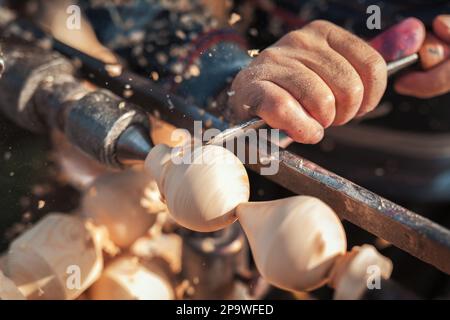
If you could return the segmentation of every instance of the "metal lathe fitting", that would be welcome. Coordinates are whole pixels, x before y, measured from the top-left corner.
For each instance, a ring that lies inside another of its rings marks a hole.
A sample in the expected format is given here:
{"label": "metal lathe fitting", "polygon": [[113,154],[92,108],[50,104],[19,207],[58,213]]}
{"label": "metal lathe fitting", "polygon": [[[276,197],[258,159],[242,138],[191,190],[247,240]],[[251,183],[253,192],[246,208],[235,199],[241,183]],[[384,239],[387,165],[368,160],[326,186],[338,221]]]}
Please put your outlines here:
{"label": "metal lathe fitting", "polygon": [[65,116],[64,132],[70,141],[81,148],[92,157],[109,166],[121,168],[124,165],[118,160],[116,150],[117,144],[120,136],[129,128],[135,126],[142,128],[147,131],[149,136],[150,126],[148,116],[137,107],[124,101],[120,98],[108,91],[104,90],[99,90],[87,94],[79,100],[73,102],[67,109],[67,113]]}
{"label": "metal lathe fitting", "polygon": [[248,268],[248,249],[246,240],[242,230],[238,224],[234,224],[223,230],[211,233],[199,233],[184,229],[180,232],[183,239],[182,262],[182,278],[188,280],[193,289],[191,294],[185,298],[194,299],[222,299],[230,297],[235,285],[236,275],[240,270]]}
{"label": "metal lathe fitting", "polygon": [[28,130],[39,133],[45,131],[46,124],[45,119],[41,118],[33,100],[36,92],[45,79],[49,80],[56,75],[69,74],[73,74],[73,67],[71,63],[61,55],[29,44],[17,39],[8,39],[3,42],[2,46],[5,65],[5,69],[0,82],[0,91],[1,95],[0,104],[0,108],[5,115],[19,125]]}

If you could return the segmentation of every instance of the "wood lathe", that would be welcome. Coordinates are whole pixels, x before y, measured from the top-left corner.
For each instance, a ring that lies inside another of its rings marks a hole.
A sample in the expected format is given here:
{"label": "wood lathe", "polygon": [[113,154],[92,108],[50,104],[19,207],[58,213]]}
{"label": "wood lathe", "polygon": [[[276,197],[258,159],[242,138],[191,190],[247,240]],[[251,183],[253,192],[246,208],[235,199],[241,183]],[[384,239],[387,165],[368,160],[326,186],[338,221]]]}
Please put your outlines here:
{"label": "wood lathe", "polygon": [[[295,193],[316,196],[335,208],[341,217],[390,242],[401,249],[449,274],[450,272],[450,231],[419,215],[373,193],[297,155],[281,149],[276,160],[281,165],[278,174],[266,177]],[[170,95],[170,105],[165,92],[153,83],[127,70],[123,70],[117,77],[110,76],[104,63],[54,40],[54,48],[69,56],[78,58],[87,74],[94,74],[92,80],[97,84],[105,87],[120,95],[126,85],[131,86],[134,94],[127,99],[151,112],[158,111],[162,118],[179,127],[193,130],[193,120],[201,121],[221,130],[227,129],[228,125],[217,117],[193,105],[188,104],[176,96]],[[121,159],[117,162],[124,164],[141,162],[145,159],[151,146],[148,136],[141,131],[132,129],[121,135],[117,142],[115,159]],[[267,162],[247,166],[258,173],[262,167],[267,166]],[[266,159],[272,159],[269,154]],[[411,64],[409,59],[406,65]]]}
{"label": "wood lathe", "polygon": [[[6,114],[19,124],[33,131],[45,130],[46,126],[58,128],[64,132],[70,141],[101,162],[119,168],[142,161],[146,158],[152,146],[148,133],[149,128],[146,117],[138,108],[124,104],[120,99],[106,91],[87,92],[73,75],[73,66],[59,56],[54,56],[48,61],[48,51],[43,50],[40,61],[39,49],[25,60],[20,60],[20,47],[11,42],[4,45],[6,68],[0,87],[1,92],[11,92],[13,87],[24,93],[25,100],[16,101],[15,95],[5,100],[1,107]],[[267,155],[268,160],[280,162],[280,170],[277,174],[268,178],[296,193],[317,196],[333,207],[342,217],[386,240],[417,257],[435,266],[445,272],[450,273],[450,232],[426,219],[368,191],[300,157],[282,150],[276,158]],[[53,45],[55,49],[73,58],[78,58],[94,82],[128,99],[138,105],[160,111],[163,118],[178,126],[192,129],[193,120],[201,120],[205,123],[222,130],[226,129],[228,125],[216,117],[172,95],[168,96],[167,93],[148,81],[126,70],[122,70],[117,76],[111,76],[107,65],[76,50],[54,40]],[[26,42],[23,54],[30,52],[35,47]],[[267,163],[259,163],[248,167],[257,171]],[[124,88],[130,88],[133,92],[132,96],[124,95]],[[28,68],[23,68],[24,62],[37,62]],[[405,65],[418,58],[410,57]]]}

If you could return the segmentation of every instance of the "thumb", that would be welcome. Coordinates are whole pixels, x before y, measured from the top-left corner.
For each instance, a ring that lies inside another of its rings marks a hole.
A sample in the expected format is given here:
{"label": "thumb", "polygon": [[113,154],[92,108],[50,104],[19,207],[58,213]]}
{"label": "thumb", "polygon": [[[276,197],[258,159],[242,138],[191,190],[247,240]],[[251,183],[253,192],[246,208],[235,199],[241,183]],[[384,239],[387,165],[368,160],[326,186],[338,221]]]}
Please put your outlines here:
{"label": "thumb", "polygon": [[387,29],[369,42],[383,57],[388,62],[405,57],[414,53],[417,53],[421,47],[425,39],[426,31],[424,24],[419,20],[415,18],[408,18]]}

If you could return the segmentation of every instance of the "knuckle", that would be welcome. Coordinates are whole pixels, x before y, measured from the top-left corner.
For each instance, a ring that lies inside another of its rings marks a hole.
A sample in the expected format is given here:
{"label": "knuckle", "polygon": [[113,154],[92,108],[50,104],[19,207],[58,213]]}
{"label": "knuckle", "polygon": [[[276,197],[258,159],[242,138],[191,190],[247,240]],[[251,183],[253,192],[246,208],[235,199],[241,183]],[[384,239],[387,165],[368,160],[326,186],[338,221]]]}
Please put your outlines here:
{"label": "knuckle", "polygon": [[280,53],[278,48],[274,47],[270,47],[262,51],[256,59],[257,62],[259,63],[264,62],[262,63],[269,62],[275,62],[279,59]]}
{"label": "knuckle", "polygon": [[241,92],[246,92],[251,85],[252,82],[251,77],[247,69],[244,69],[239,72],[235,77],[232,82],[231,87],[231,92],[234,92],[234,94],[228,97],[229,100],[233,100],[237,99],[237,96],[240,96]]}
{"label": "knuckle", "polygon": [[364,87],[361,81],[359,81],[341,89],[339,94],[337,112],[338,113],[335,120],[334,119],[334,124],[339,125],[345,124],[352,119],[358,110],[362,102],[363,98],[364,91]]}
{"label": "knuckle", "polygon": [[358,81],[353,84],[354,85],[349,86],[348,92],[349,96],[356,100],[360,100],[364,92],[364,86],[362,82],[360,81]]}
{"label": "knuckle", "polygon": [[306,50],[310,50],[316,47],[323,42],[321,40],[322,35],[316,32],[311,33],[304,29],[300,29],[298,30],[292,31],[288,33],[280,40],[279,44],[283,46],[299,48]]}
{"label": "knuckle", "polygon": [[365,65],[368,71],[369,78],[375,81],[378,81],[387,78],[387,68],[385,60],[383,59],[381,55],[375,52],[372,52],[374,53],[368,55],[364,62]]}
{"label": "knuckle", "polygon": [[317,97],[315,103],[319,108],[320,112],[319,116],[317,120],[321,125],[325,127],[329,127],[332,123],[335,117],[335,104],[336,106],[335,98],[333,94],[329,93],[330,94],[324,94]]}
{"label": "knuckle", "polygon": [[334,26],[334,24],[326,20],[318,19],[319,20],[315,20],[309,23],[307,26],[313,29],[321,30],[328,29]]}
{"label": "knuckle", "polygon": [[316,103],[324,108],[324,110],[327,110],[331,109],[335,107],[335,98],[333,94],[331,93],[326,93],[317,97],[317,99]]}
{"label": "knuckle", "polygon": [[358,107],[362,100],[364,92],[364,87],[361,81],[352,81],[354,82],[349,82],[348,85],[341,88],[339,95],[339,99],[338,99],[341,106],[346,108],[347,109],[355,108]]}
{"label": "knuckle", "polygon": [[300,41],[304,38],[304,32],[301,30],[293,30],[295,31],[291,31],[284,36],[283,37],[283,42],[292,43],[296,43]]}
{"label": "knuckle", "polygon": [[246,78],[247,69],[242,69],[234,78],[232,84],[232,89],[236,89],[235,88],[240,86],[240,84],[246,83],[243,81],[245,77]]}
{"label": "knuckle", "polygon": [[271,115],[272,116],[277,119],[282,119],[286,118],[288,113],[289,107],[292,103],[291,99],[284,97],[275,97],[272,102],[273,104],[270,111]]}
{"label": "knuckle", "polygon": [[362,107],[361,113],[366,113],[372,110],[377,106],[383,95],[387,85],[387,68],[385,60],[377,52],[367,56],[366,62],[365,60],[367,70],[365,84],[367,86],[364,93],[366,102]]}

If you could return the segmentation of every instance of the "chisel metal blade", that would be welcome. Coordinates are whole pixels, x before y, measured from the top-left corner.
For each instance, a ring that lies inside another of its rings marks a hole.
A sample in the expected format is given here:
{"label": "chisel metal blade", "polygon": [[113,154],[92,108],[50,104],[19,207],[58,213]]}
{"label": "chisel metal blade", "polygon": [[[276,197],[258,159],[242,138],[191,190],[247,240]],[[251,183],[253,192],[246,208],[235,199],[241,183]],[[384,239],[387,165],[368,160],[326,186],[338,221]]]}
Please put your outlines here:
{"label": "chisel metal blade", "polygon": [[255,118],[236,126],[230,128],[223,131],[216,136],[209,140],[206,144],[207,145],[213,144],[217,145],[221,145],[226,141],[239,136],[245,135],[248,131],[252,130],[256,130],[262,127],[266,124],[264,120],[257,118]]}

